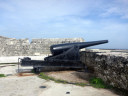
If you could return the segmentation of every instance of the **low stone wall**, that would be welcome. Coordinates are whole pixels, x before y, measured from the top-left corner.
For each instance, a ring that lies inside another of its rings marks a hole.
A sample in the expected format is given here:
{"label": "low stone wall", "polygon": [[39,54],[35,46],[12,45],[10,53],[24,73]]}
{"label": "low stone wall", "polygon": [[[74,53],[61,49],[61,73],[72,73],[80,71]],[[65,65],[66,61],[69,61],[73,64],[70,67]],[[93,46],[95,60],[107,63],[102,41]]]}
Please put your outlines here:
{"label": "low stone wall", "polygon": [[119,56],[109,55],[105,55],[104,53],[104,55],[100,53],[99,54],[95,52],[85,51],[87,52],[81,52],[81,60],[86,66],[92,70],[93,70],[95,75],[101,78],[107,83],[115,87],[122,88],[126,90],[128,90],[128,58]]}

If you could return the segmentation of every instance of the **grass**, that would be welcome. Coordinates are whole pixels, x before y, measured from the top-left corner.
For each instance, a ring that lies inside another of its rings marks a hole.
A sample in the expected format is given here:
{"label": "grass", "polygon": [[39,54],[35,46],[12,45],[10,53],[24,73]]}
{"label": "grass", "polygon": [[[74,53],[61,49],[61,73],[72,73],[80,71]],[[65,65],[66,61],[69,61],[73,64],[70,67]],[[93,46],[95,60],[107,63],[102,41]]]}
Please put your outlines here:
{"label": "grass", "polygon": [[94,77],[89,80],[91,86],[92,86],[96,88],[112,88],[112,86],[105,84],[101,78]]}
{"label": "grass", "polygon": [[0,77],[7,77],[3,74],[0,74]]}
{"label": "grass", "polygon": [[101,78],[98,78],[94,77],[90,79],[90,85],[96,88],[105,88],[110,89],[116,93],[120,96],[128,96],[127,93],[128,95],[128,91],[127,90],[115,87],[114,87],[110,85],[105,84]]}
{"label": "grass", "polygon": [[51,80],[57,83],[70,84],[71,84],[84,87],[84,86],[89,85],[90,85],[96,88],[110,88],[108,89],[114,88],[112,86],[105,84],[101,78],[94,77],[89,80],[89,83],[91,84],[83,83],[75,83],[69,82],[65,80],[58,79],[51,77],[47,75],[42,72],[42,73],[39,74],[39,77],[46,80]]}
{"label": "grass", "polygon": [[56,79],[52,77],[48,76],[42,72],[42,73],[39,74],[39,77],[46,80],[51,80],[57,83],[70,84],[71,84],[84,87],[85,85],[86,87],[87,83],[74,83],[66,81],[67,80]]}
{"label": "grass", "polygon": [[74,85],[76,85],[84,87],[85,86],[89,84],[86,83],[74,83]]}
{"label": "grass", "polygon": [[48,76],[42,72],[39,74],[40,79],[41,78],[47,80],[53,80],[54,82],[54,78],[49,76]]}
{"label": "grass", "polygon": [[51,80],[57,83],[70,84],[71,84],[83,87],[86,86],[90,85],[96,88],[106,88],[104,89],[108,88],[106,89],[111,89],[117,93],[118,94],[123,94],[120,96],[127,96],[128,92],[126,90],[122,90],[112,86],[106,84],[106,82],[105,84],[101,78],[94,77],[89,80],[89,83],[91,84],[85,83],[74,83],[66,81],[67,80],[56,79],[52,77],[48,76],[42,72],[42,73],[39,74],[39,77],[46,80]]}

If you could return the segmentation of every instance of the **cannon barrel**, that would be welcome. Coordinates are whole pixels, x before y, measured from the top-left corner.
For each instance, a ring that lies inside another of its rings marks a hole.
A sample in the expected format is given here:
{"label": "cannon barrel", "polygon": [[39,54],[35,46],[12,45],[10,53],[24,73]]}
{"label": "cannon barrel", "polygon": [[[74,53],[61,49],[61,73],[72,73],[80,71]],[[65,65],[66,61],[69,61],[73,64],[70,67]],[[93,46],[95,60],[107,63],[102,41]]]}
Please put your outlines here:
{"label": "cannon barrel", "polygon": [[66,51],[74,46],[80,47],[78,48],[80,49],[92,46],[101,44],[108,43],[108,40],[99,40],[101,41],[97,41],[85,42],[81,42],[71,43],[59,44],[50,46],[50,50],[53,56],[63,53],[65,51]]}

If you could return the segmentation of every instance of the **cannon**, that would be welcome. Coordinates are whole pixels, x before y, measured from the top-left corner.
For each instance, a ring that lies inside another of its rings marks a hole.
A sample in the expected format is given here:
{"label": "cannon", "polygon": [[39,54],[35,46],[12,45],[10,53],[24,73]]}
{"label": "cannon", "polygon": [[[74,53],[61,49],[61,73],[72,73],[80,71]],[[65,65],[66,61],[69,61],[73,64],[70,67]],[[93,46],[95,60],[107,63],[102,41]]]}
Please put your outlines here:
{"label": "cannon", "polygon": [[81,42],[71,43],[59,44],[50,46],[50,50],[52,54],[52,56],[48,57],[47,57],[44,59],[48,61],[53,60],[51,61],[58,60],[79,60],[80,59],[79,56],[79,51],[80,49],[92,46],[101,44],[108,43],[108,40],[102,40],[100,41],[85,42]]}
{"label": "cannon", "polygon": [[60,44],[52,45],[50,46],[50,50],[52,55],[44,58],[44,62],[43,60],[31,60],[31,58],[27,57],[26,57],[22,59],[21,60],[20,62],[21,66],[33,66],[33,67],[35,71],[35,72],[39,72],[40,70],[40,68],[45,67],[57,67],[72,68],[85,68],[85,65],[80,62],[80,58],[79,51],[80,49],[88,47],[97,45],[101,44],[108,43],[108,40],[102,40],[98,41],[84,42],[82,42],[68,43]]}

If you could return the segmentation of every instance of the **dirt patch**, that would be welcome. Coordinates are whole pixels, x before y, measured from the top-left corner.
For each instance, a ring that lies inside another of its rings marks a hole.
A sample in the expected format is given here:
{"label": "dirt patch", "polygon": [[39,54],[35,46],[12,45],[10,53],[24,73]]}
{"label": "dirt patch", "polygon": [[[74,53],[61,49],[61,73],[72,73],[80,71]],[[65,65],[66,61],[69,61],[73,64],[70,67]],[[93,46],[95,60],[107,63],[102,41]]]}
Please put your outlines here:
{"label": "dirt patch", "polygon": [[32,73],[18,73],[17,76],[36,76],[36,74]]}
{"label": "dirt patch", "polygon": [[89,73],[74,71],[58,71],[54,72],[45,72],[46,75],[53,77],[57,79],[65,80],[69,82],[76,83],[88,83],[88,79],[89,79],[91,75]]}

